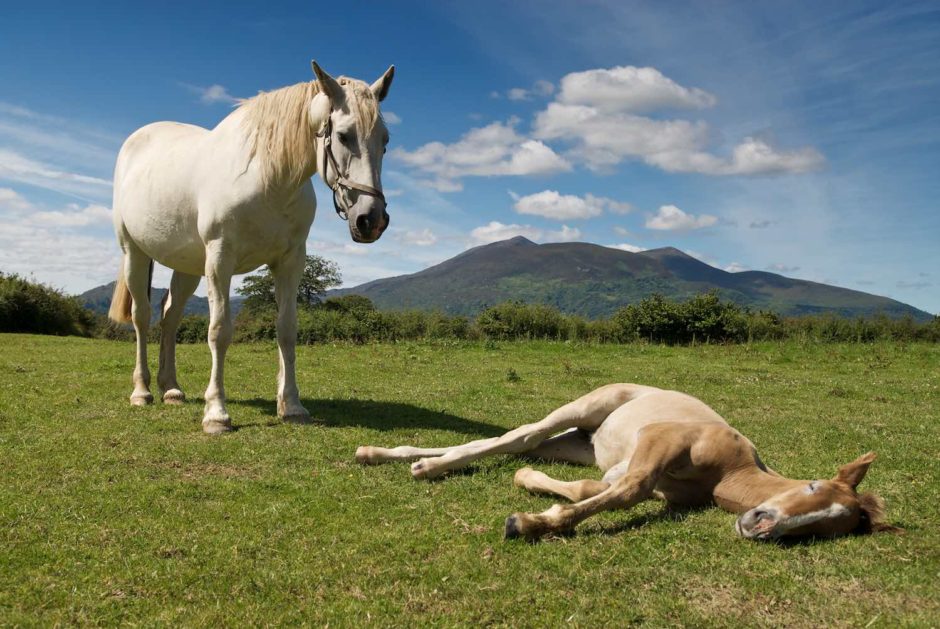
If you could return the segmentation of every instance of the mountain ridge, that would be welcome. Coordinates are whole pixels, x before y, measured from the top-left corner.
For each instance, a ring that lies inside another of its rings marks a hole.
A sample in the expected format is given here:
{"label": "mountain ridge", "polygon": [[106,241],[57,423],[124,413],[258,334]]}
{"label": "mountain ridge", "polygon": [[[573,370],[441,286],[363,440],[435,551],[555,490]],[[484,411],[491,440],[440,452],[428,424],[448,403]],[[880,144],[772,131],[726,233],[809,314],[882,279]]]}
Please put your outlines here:
{"label": "mountain ridge", "polygon": [[716,288],[724,298],[755,309],[771,310],[787,317],[830,312],[844,316],[868,316],[882,313],[892,317],[910,316],[919,321],[930,320],[931,314],[892,299],[846,288],[791,278],[765,271],[743,271],[734,273],[713,267],[674,247],[668,246],[635,253],[589,243],[578,242],[537,244],[521,236],[477,246],[419,272],[375,280],[353,287],[329,291],[328,296],[356,294],[367,296],[381,309],[400,310],[406,309],[439,310],[452,314],[474,315],[484,308],[511,299],[556,306],[563,312],[594,318],[609,316],[620,307],[657,293],[671,299],[685,299]]}

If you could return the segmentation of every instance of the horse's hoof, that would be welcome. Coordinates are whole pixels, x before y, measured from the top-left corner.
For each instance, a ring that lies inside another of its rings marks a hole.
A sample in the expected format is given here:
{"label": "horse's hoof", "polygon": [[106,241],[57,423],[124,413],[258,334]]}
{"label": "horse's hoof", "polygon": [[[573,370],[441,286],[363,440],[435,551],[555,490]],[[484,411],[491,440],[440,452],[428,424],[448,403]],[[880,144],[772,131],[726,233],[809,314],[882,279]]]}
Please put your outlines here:
{"label": "horse's hoof", "polygon": [[514,539],[520,537],[522,533],[519,527],[519,520],[516,515],[511,515],[505,520],[504,539]]}
{"label": "horse's hoof", "polygon": [[147,392],[148,393],[142,394],[135,393],[130,396],[130,403],[135,406],[144,406],[149,405],[153,403],[154,399],[151,393]]}
{"label": "horse's hoof", "polygon": [[305,411],[302,413],[294,413],[282,416],[281,418],[283,422],[287,423],[303,425],[309,425],[317,422]]}
{"label": "horse's hoof", "polygon": [[164,404],[177,405],[182,405],[185,401],[185,394],[179,389],[170,389],[163,393],[162,400]]}
{"label": "horse's hoof", "polygon": [[204,433],[210,435],[216,435],[231,432],[233,429],[230,419],[220,420],[215,419],[207,421],[205,419],[202,423]]}

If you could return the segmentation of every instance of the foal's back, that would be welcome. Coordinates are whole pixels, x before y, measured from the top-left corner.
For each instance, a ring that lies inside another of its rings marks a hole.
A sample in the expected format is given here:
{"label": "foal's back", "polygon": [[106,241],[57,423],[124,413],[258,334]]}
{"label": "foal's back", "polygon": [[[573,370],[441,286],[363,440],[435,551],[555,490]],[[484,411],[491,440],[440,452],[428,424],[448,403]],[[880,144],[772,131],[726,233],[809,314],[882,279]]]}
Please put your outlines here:
{"label": "foal's back", "polygon": [[615,465],[628,461],[633,457],[641,429],[650,425],[664,423],[698,423],[711,426],[720,425],[725,427],[730,431],[734,431],[719,414],[697,398],[681,392],[650,387],[645,387],[629,401],[615,409],[604,421],[592,437],[597,465],[605,472]]}

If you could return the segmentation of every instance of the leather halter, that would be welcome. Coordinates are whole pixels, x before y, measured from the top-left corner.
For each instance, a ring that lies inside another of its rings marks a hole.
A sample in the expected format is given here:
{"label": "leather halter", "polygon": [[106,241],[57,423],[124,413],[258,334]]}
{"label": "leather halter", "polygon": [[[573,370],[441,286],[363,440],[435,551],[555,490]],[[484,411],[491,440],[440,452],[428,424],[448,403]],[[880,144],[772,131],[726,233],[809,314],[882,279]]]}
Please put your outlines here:
{"label": "leather halter", "polygon": [[324,150],[327,160],[327,166],[331,166],[336,174],[333,185],[329,183],[327,169],[325,166],[322,176],[323,181],[332,189],[334,209],[341,219],[348,220],[348,208],[341,208],[337,200],[337,194],[341,188],[348,190],[353,189],[378,198],[387,206],[383,192],[369,185],[358,183],[347,178],[348,172],[344,173],[340,168],[332,152],[332,121],[328,118],[323,130],[318,136],[323,140]]}

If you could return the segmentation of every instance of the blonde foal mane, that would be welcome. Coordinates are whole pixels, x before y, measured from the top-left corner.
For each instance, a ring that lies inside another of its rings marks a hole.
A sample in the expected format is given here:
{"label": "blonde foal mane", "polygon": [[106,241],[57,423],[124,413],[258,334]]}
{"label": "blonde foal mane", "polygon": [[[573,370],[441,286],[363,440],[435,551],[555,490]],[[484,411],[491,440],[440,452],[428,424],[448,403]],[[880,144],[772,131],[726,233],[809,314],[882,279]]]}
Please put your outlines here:
{"label": "blonde foal mane", "polygon": [[[309,81],[266,92],[262,92],[251,98],[240,101],[239,108],[244,111],[243,124],[249,129],[250,157],[260,159],[263,185],[266,190],[282,184],[300,185],[305,178],[309,177],[316,150],[316,134],[308,118],[308,105],[320,90],[319,81]],[[362,81],[342,76],[336,79],[339,84],[347,88],[347,98],[351,111],[355,113],[360,133],[370,133],[379,117],[378,103],[369,86]]]}

